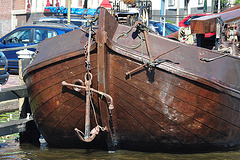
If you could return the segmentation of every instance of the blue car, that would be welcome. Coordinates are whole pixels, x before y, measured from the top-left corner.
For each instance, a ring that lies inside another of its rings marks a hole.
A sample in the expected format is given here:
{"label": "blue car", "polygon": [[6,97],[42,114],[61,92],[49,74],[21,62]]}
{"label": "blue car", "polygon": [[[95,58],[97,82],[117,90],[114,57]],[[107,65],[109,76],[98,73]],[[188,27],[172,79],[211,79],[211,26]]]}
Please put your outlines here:
{"label": "blue car", "polygon": [[[149,23],[149,27],[151,28],[153,32],[157,33],[163,36],[163,32],[164,24],[161,22],[154,21],[150,21]],[[167,36],[173,33],[178,31],[180,27],[177,26],[170,23],[165,23],[165,36]]]}
{"label": "blue car", "polygon": [[3,52],[0,52],[0,85],[3,85],[8,81],[9,75],[8,71],[7,73],[8,67],[8,63],[6,58]]}
{"label": "blue car", "polygon": [[[40,23],[36,23],[38,24],[32,24],[24,26],[17,28],[4,36],[0,39],[0,49],[4,49],[24,46],[24,44],[27,44],[27,46],[37,44],[47,38],[49,38],[69,32],[75,29],[77,26],[68,25],[60,24]],[[8,68],[11,69],[18,69],[18,57],[16,53],[16,52],[20,50],[15,50],[11,51],[4,51],[5,56],[7,57],[8,63]],[[34,51],[36,50],[34,49],[28,49]]]}

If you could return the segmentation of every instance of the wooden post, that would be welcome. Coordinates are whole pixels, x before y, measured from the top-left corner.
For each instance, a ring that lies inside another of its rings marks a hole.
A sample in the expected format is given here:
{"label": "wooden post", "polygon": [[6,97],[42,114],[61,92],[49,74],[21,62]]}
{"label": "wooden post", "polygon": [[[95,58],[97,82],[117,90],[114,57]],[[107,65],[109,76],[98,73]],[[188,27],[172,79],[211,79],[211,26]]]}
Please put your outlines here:
{"label": "wooden post", "polygon": [[[107,34],[105,30],[106,24],[105,20],[105,16],[98,16],[100,17],[99,22],[99,26],[100,26],[97,32],[97,46],[98,54],[97,52],[98,60],[98,65],[97,63],[98,69],[98,90],[102,92],[106,93],[108,92],[108,88],[107,75],[108,77],[107,65],[108,57],[107,52],[107,48],[105,44],[107,39]],[[107,140],[108,150],[110,151],[114,151],[116,146],[116,141],[115,136],[110,126],[110,114],[107,107],[106,106],[107,104],[103,99],[99,98],[99,103],[102,120],[102,125],[107,127]],[[100,14],[106,14],[107,12],[105,9],[101,8],[100,10]],[[109,14],[108,12],[109,16],[112,16]]]}
{"label": "wooden post", "polygon": [[68,24],[70,24],[71,20],[70,21],[71,8],[71,4],[70,0],[68,0],[68,7],[67,20]]}
{"label": "wooden post", "polygon": [[203,34],[196,34],[197,40],[197,46],[200,47],[204,47],[205,43],[204,45],[205,35]]}
{"label": "wooden post", "polygon": [[[27,113],[30,113],[30,107],[28,106],[24,106],[27,105],[28,105],[28,103],[24,103],[25,100],[28,101],[27,98],[19,98],[19,106],[20,118],[25,118],[27,117]],[[23,69],[29,64],[31,59],[29,58],[24,58],[26,59],[20,58],[19,61],[19,85],[21,86],[25,84],[23,80],[22,73],[23,73]]]}

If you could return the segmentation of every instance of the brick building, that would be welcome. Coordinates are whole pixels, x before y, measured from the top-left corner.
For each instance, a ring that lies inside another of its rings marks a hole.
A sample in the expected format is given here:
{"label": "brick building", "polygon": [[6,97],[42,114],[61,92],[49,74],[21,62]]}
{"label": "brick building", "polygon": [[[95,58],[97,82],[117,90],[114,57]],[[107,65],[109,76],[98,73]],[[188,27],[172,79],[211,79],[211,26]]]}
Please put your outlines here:
{"label": "brick building", "polygon": [[[31,23],[35,21],[44,16],[43,12],[45,6],[50,4],[55,7],[57,3],[60,6],[67,7],[67,0],[0,0],[0,7],[1,11],[0,16],[0,37],[19,26],[21,26],[27,23]],[[173,22],[176,22],[180,20],[190,14],[197,13],[203,13],[205,4],[206,2],[206,12],[213,13],[216,8],[218,0],[135,0],[138,1],[151,1],[152,7],[152,19],[156,20],[160,20],[160,17],[166,17],[166,20],[169,20]],[[123,10],[128,10],[131,6],[123,3],[123,0],[110,0],[113,6],[118,5]],[[101,4],[103,0],[87,0],[87,4],[88,8],[97,8]],[[85,0],[71,0],[71,7],[75,7],[83,8]],[[232,4],[236,1],[234,0],[228,0],[229,3]],[[31,8],[27,8],[28,5]]]}
{"label": "brick building", "polygon": [[12,7],[12,1],[6,0],[1,0],[0,3],[0,11],[1,9],[0,16],[0,36],[3,36],[4,34],[4,30],[5,32],[6,33],[11,30],[11,18],[12,18],[11,14],[12,10],[11,5]]}
{"label": "brick building", "polygon": [[[52,6],[56,6],[57,1],[61,7],[62,6],[67,7],[67,0],[0,0],[0,11],[1,9],[0,16],[0,37],[4,36],[6,34],[17,27],[21,26],[27,23],[32,23],[32,22],[37,20],[44,16],[44,8],[49,2]],[[83,7],[84,0],[71,0],[71,7]]]}

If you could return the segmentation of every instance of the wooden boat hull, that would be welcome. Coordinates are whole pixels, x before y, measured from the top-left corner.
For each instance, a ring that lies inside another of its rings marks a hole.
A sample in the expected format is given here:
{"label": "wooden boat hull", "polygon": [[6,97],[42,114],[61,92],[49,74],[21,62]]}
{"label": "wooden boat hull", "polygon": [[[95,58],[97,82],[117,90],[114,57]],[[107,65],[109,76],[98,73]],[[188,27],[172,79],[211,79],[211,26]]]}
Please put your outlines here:
{"label": "wooden boat hull", "polygon": [[[78,41],[80,37],[86,41],[85,33],[74,31],[75,36],[68,34],[48,40],[41,44],[39,51],[40,55],[36,57],[35,61],[31,65],[28,70],[28,73],[25,77],[25,81],[28,87],[31,110],[35,121],[39,130],[50,146],[59,147],[69,147],[92,148],[106,148],[106,142],[103,137],[106,135],[100,134],[97,139],[90,144],[81,142],[75,133],[74,128],[77,128],[84,131],[85,121],[85,92],[76,92],[71,88],[63,87],[62,82],[65,81],[71,83],[76,79],[80,79],[84,81],[86,71],[85,66],[85,59],[84,48],[85,42]],[[97,83],[96,79],[97,73],[96,65],[97,63],[97,56],[95,50],[95,44],[92,47],[92,54],[91,58],[93,81],[92,83],[93,87],[97,87]],[[63,44],[68,40],[70,41],[76,39],[75,44],[75,49],[70,46],[66,47]],[[98,97],[97,95],[92,95],[93,103],[97,105]],[[92,112],[91,115],[91,126],[95,126],[95,120]],[[52,48],[48,45],[57,47],[56,48]],[[58,41],[59,45],[54,42]],[[53,53],[50,56],[49,53]]]}
{"label": "wooden boat hull", "polygon": [[155,69],[152,71],[144,70],[128,79],[126,79],[126,75],[124,71],[128,71],[135,68],[139,65],[124,57],[117,55],[111,55],[110,61],[111,61],[110,95],[113,95],[115,109],[112,114],[114,127],[116,128],[116,136],[119,142],[120,148],[154,151],[185,151],[212,150],[227,149],[239,147],[240,138],[239,133],[240,131],[239,124],[239,109],[239,98],[234,97],[225,94],[213,88],[173,74],[161,69]]}
{"label": "wooden boat hull", "polygon": [[[205,49],[180,43],[151,34],[147,35],[153,58],[157,57],[158,63],[151,66],[146,66],[136,70],[144,62],[151,62],[147,52],[147,46],[131,49],[125,46],[137,45],[141,41],[136,37],[137,30],[130,31],[128,36],[118,39],[120,34],[129,30],[127,26],[120,25],[102,8],[99,17],[99,26],[96,37],[96,44],[92,44],[91,63],[93,78],[93,88],[110,95],[113,99],[114,108],[111,113],[107,110],[107,100],[101,99],[96,95],[92,96],[97,112],[97,119],[101,126],[107,126],[107,132],[102,132],[93,142],[87,143],[78,140],[73,131],[75,127],[84,130],[85,98],[85,92],[81,93],[76,92],[67,87],[62,86],[61,81],[71,82],[75,79],[84,79],[85,70],[83,49],[88,37],[80,31],[72,32],[62,37],[42,43],[38,54],[43,54],[44,60],[37,57],[33,63],[26,69],[24,78],[29,88],[30,103],[34,117],[39,129],[50,145],[62,147],[68,141],[71,145],[91,148],[111,146],[117,149],[125,149],[151,151],[192,151],[197,152],[206,150],[235,149],[240,146],[240,75],[240,59],[236,57],[225,55]],[[72,38],[78,38],[81,42],[65,48],[61,44]],[[58,56],[46,57],[51,51],[48,47],[52,44],[64,49],[51,53]],[[222,56],[211,62],[200,60],[202,58],[212,58]],[[95,126],[94,115],[91,111],[91,126]],[[78,45],[76,49],[72,49],[74,45]],[[56,45],[56,39],[60,44]]]}

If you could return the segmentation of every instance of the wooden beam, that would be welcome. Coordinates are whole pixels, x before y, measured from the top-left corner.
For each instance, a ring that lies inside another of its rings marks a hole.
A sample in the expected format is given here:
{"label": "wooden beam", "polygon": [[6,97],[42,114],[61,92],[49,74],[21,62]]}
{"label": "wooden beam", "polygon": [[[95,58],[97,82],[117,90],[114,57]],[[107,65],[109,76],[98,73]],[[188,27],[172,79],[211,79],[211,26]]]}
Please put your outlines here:
{"label": "wooden beam", "polygon": [[17,120],[13,120],[8,122],[1,123],[0,126],[0,136],[3,136],[11,134],[18,133],[26,131],[26,123],[30,121],[33,121],[33,119],[34,118],[30,117],[28,119],[26,118]]}
{"label": "wooden beam", "polygon": [[235,9],[237,10],[234,10],[226,12],[213,15],[205,16],[204,16],[191,20],[191,29],[192,33],[201,34],[203,34],[211,32],[216,32],[216,28],[217,18],[221,18],[222,20],[223,21],[229,23],[234,22],[240,19],[240,9]]}
{"label": "wooden beam", "polygon": [[9,100],[22,98],[24,97],[28,97],[28,95],[27,86],[25,85],[21,85],[23,86],[18,86],[7,88],[2,88],[0,92],[0,101],[5,101]]}

